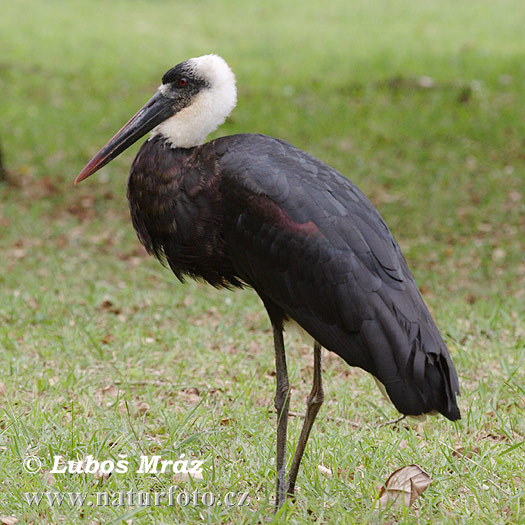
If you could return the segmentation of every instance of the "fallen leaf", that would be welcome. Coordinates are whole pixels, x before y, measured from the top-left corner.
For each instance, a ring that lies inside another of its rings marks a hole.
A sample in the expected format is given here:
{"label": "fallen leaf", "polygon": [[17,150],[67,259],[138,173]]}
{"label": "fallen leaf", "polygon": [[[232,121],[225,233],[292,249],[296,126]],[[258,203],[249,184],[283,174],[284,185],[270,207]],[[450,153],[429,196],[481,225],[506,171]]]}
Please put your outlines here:
{"label": "fallen leaf", "polygon": [[435,87],[435,83],[434,79],[428,76],[423,76],[418,79],[418,85],[423,88],[429,89]]}
{"label": "fallen leaf", "polygon": [[502,261],[506,256],[506,252],[504,249],[500,248],[496,248],[492,253],[492,260],[495,261]]}
{"label": "fallen leaf", "polygon": [[338,478],[348,480],[350,481],[354,479],[354,471],[349,472],[340,468],[338,468],[337,473]]}
{"label": "fallen leaf", "polygon": [[398,506],[403,505],[410,507],[416,500],[428,487],[432,481],[431,477],[422,469],[418,465],[412,464],[401,468],[392,473],[385,483],[384,487],[381,487],[378,501],[376,507],[385,507],[389,504]]}
{"label": "fallen leaf", "polygon": [[149,411],[150,409],[150,405],[147,403],[143,401],[141,401],[136,405],[136,409],[138,413],[142,413],[143,414]]}
{"label": "fallen leaf", "polygon": [[474,454],[479,454],[480,449],[476,446],[467,448],[463,446],[459,445],[457,446],[456,446],[452,452],[452,456],[460,458],[462,457],[469,458]]}
{"label": "fallen leaf", "polygon": [[109,396],[116,397],[118,394],[118,390],[114,385],[110,384],[102,389],[102,393]]}
{"label": "fallen leaf", "polygon": [[193,301],[193,300],[192,296],[188,295],[184,298],[183,303],[184,307],[188,307],[192,305]]}
{"label": "fallen leaf", "polygon": [[114,305],[110,300],[104,300],[100,305],[101,309],[117,315],[121,313],[121,310]]}
{"label": "fallen leaf", "polygon": [[408,447],[409,445],[408,441],[405,439],[404,439],[399,443],[398,448],[400,449],[404,449]]}
{"label": "fallen leaf", "polygon": [[110,344],[113,340],[114,339],[112,335],[113,334],[106,334],[101,340],[102,343],[108,345],[106,344]]}
{"label": "fallen leaf", "polygon": [[185,472],[181,472],[179,473],[175,473],[173,477],[174,481],[189,481],[190,479],[197,480],[203,480],[203,476],[202,472],[190,473],[192,474]]}
{"label": "fallen leaf", "polygon": [[200,401],[200,393],[198,389],[194,387],[190,387],[192,388],[187,388],[178,392],[178,396],[188,403],[193,404],[199,403]]}
{"label": "fallen leaf", "polygon": [[327,467],[322,465],[318,465],[318,471],[323,475],[329,478],[333,477],[332,476],[332,471]]}
{"label": "fallen leaf", "polygon": [[0,517],[0,523],[3,525],[14,525],[19,521],[17,518],[13,517]]}
{"label": "fallen leaf", "polygon": [[100,485],[104,484],[110,476],[112,474],[109,472],[105,472],[99,469],[94,474],[95,479],[99,480]]}

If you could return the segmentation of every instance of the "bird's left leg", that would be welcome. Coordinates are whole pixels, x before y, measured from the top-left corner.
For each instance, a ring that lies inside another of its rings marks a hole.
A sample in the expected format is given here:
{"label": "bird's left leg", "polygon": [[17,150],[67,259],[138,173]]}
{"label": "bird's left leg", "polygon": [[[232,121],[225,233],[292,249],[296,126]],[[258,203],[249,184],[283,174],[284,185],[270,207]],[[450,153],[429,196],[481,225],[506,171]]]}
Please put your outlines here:
{"label": "bird's left leg", "polygon": [[287,369],[282,327],[272,322],[275,350],[276,372],[276,387],[275,406],[277,414],[277,451],[276,458],[277,480],[276,503],[276,510],[283,505],[286,493],[285,479],[287,427],[290,396],[290,390]]}
{"label": "bird's left leg", "polygon": [[307,399],[307,409],[305,418],[297,446],[289,473],[287,491],[288,495],[292,496],[294,492],[296,480],[303,454],[314,422],[318,412],[324,400],[324,395],[322,383],[321,346],[316,341],[314,344],[314,359],[313,382],[312,389]]}

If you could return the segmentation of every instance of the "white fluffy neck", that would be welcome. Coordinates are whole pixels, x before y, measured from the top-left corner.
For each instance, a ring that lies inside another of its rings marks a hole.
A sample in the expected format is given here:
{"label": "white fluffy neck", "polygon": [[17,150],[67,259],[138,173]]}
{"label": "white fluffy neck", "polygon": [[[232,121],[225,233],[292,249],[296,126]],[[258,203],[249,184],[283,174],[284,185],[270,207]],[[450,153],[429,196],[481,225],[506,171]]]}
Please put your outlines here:
{"label": "white fluffy neck", "polygon": [[217,55],[206,55],[201,57],[191,59],[187,62],[203,78],[207,81],[208,87],[203,88],[196,96],[191,104],[160,124],[152,130],[151,137],[160,135],[168,141],[174,147],[188,148],[202,144],[208,135],[219,127],[235,107],[237,99],[235,81],[235,76],[225,61]]}

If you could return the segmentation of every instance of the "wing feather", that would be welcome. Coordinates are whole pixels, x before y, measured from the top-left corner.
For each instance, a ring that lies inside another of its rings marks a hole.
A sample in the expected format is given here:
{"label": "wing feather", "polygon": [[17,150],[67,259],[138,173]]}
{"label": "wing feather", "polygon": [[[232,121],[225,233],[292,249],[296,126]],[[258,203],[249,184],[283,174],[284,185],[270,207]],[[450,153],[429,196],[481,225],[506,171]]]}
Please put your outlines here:
{"label": "wing feather", "polygon": [[453,420],[460,416],[454,397],[459,391],[458,380],[447,349],[431,317],[395,240],[382,218],[367,198],[344,176],[315,158],[280,140],[258,135],[239,135],[228,138],[220,153],[223,201],[230,204],[224,211],[224,235],[230,255],[241,278],[274,302],[322,345],[338,354],[350,364],[364,368],[383,383],[391,399],[401,412],[416,415],[437,410]]}

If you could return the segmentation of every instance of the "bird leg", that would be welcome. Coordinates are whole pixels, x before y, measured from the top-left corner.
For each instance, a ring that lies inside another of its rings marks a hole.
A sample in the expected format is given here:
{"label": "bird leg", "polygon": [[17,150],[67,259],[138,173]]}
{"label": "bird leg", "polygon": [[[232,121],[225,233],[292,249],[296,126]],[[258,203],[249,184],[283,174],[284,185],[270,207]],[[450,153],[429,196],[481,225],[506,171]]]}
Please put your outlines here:
{"label": "bird leg", "polygon": [[287,494],[293,497],[297,475],[299,470],[300,464],[314,421],[321,406],[324,400],[324,394],[322,384],[321,349],[320,343],[314,342],[314,359],[313,382],[312,388],[307,400],[307,409],[305,418],[290,470],[288,479]]}
{"label": "bird leg", "polygon": [[276,501],[276,510],[281,507],[284,502],[286,491],[285,480],[287,427],[290,396],[290,390],[288,377],[282,328],[272,323],[274,339],[276,370],[276,386],[275,407],[277,414],[277,447],[276,460],[277,478]]}

